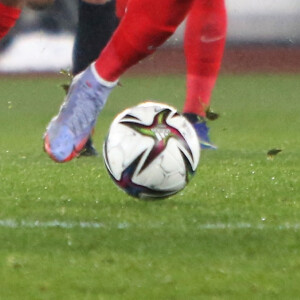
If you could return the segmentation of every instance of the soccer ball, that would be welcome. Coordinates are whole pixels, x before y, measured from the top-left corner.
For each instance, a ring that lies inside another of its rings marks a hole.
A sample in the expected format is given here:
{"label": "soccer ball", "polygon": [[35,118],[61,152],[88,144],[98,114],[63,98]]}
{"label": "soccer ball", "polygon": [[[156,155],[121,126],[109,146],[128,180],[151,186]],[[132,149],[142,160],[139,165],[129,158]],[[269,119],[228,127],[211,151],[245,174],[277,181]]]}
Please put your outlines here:
{"label": "soccer ball", "polygon": [[110,175],[116,184],[130,195],[139,198],[161,198],[169,196],[176,193],[184,188],[194,174],[198,165],[200,157],[200,149],[198,137],[193,127],[185,117],[178,113],[176,109],[166,104],[151,102],[145,102],[127,109],[116,116],[111,125],[103,147],[103,154],[106,167]]}

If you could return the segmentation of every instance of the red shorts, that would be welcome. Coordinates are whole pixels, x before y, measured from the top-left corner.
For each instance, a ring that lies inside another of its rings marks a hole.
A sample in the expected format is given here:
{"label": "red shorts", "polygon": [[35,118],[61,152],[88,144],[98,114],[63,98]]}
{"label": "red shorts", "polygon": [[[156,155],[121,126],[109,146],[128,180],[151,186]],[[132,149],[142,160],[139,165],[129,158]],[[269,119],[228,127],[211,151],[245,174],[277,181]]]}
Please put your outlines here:
{"label": "red shorts", "polygon": [[116,0],[116,15],[120,18],[122,18],[124,16],[126,7],[127,5],[128,0]]}

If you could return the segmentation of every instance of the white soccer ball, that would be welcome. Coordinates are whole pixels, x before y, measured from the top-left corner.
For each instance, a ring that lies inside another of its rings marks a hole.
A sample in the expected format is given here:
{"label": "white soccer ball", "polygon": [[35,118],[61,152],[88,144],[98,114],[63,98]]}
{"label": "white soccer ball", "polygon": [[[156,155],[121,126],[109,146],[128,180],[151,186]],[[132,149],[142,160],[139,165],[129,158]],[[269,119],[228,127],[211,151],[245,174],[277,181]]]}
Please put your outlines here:
{"label": "white soccer ball", "polygon": [[184,188],[194,174],[198,165],[200,157],[200,147],[197,135],[193,127],[187,119],[182,115],[178,113],[176,109],[166,104],[151,102],[145,102],[127,109],[116,116],[111,125],[103,147],[103,154],[106,167],[114,182],[122,189],[126,191],[129,195],[140,198],[160,198],[169,196],[176,193]]}

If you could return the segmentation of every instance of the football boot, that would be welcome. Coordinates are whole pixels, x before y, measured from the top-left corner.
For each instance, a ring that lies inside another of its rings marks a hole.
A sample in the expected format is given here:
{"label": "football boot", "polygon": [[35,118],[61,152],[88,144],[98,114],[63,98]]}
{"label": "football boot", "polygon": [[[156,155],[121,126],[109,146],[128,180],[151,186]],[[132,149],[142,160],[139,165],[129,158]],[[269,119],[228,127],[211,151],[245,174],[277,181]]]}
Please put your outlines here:
{"label": "football boot", "polygon": [[215,145],[211,143],[209,136],[209,128],[207,125],[205,118],[193,113],[183,113],[183,114],[190,122],[193,126],[199,138],[200,144],[200,148],[203,149],[218,149]]}
{"label": "football boot", "polygon": [[44,149],[53,160],[57,162],[66,162],[78,156],[84,148],[96,123],[99,114],[103,108],[110,93],[117,82],[108,82],[99,77],[93,64],[83,72],[75,76],[57,116],[52,119],[49,124],[44,135]]}

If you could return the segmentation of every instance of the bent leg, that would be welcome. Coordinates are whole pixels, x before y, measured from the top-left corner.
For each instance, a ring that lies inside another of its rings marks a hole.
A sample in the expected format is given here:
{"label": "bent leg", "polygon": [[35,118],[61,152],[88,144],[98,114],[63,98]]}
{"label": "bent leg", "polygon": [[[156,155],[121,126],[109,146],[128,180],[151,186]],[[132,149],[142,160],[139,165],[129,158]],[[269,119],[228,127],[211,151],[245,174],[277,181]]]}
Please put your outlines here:
{"label": "bent leg", "polygon": [[173,33],[186,16],[194,0],[167,0],[163,1],[159,0],[129,0],[126,8],[126,12],[118,28],[107,46],[100,55],[96,62],[95,66],[97,71],[102,78],[108,81],[115,81],[129,68],[141,60],[154,52],[157,47],[167,40]]}

